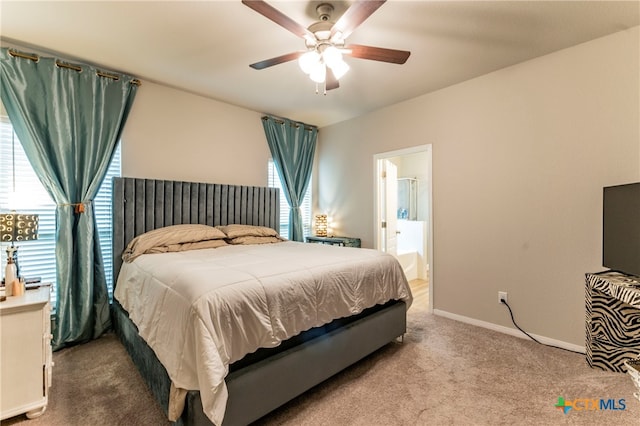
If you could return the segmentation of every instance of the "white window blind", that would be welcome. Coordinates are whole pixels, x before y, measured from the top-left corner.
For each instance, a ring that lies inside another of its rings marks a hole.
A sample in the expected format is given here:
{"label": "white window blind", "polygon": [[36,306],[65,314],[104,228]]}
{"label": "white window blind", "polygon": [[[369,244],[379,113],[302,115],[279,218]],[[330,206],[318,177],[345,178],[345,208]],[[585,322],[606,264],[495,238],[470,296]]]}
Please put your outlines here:
{"label": "white window blind", "polygon": [[[8,212],[12,210],[39,215],[38,240],[19,243],[18,257],[21,276],[29,277],[40,277],[43,282],[52,283],[51,303],[54,310],[56,305],[55,218],[55,204],[40,182],[30,164],[7,116],[0,116],[0,212]],[[106,176],[94,201],[95,211],[110,298],[112,294],[111,224],[111,196],[112,176],[120,176],[120,147],[118,146]],[[2,243],[0,249],[3,268],[6,261],[6,249],[10,243]]]}
{"label": "white window blind", "polygon": [[[272,159],[269,159],[268,166],[268,186],[278,188],[280,191],[280,234],[287,239],[289,235],[289,215],[290,209],[283,191],[282,184],[275,166],[275,164]],[[312,201],[311,191],[312,185],[311,178],[310,180],[301,206],[301,210],[303,219],[303,233],[305,237],[311,235]]]}

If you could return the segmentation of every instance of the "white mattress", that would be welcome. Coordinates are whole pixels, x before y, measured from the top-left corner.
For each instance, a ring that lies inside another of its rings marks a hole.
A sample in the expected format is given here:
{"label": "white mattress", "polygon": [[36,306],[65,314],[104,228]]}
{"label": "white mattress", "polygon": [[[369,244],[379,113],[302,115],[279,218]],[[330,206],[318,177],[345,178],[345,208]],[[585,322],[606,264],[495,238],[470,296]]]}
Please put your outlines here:
{"label": "white mattress", "polygon": [[313,327],[320,326],[335,319],[356,314],[367,308],[393,299],[405,301],[410,306],[412,297],[407,281],[398,262],[392,256],[374,250],[292,242],[273,244],[230,246],[185,252],[142,255],[131,263],[123,263],[114,296],[129,313],[141,336],[153,350],[166,369],[175,387],[188,390],[199,390],[205,413],[214,424],[221,425],[226,405],[227,393],[224,381],[229,365],[261,347],[275,347],[282,341]]}

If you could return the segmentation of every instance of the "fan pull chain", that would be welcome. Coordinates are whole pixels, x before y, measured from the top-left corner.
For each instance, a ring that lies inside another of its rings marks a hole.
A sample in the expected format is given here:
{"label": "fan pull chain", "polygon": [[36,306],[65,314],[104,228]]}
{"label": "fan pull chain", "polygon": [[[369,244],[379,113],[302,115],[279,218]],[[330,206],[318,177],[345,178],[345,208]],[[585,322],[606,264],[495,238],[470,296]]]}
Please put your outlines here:
{"label": "fan pull chain", "polygon": [[[323,95],[325,96],[327,95],[326,82],[326,81],[324,82]],[[315,92],[316,95],[319,94],[319,83],[316,83],[316,87]]]}

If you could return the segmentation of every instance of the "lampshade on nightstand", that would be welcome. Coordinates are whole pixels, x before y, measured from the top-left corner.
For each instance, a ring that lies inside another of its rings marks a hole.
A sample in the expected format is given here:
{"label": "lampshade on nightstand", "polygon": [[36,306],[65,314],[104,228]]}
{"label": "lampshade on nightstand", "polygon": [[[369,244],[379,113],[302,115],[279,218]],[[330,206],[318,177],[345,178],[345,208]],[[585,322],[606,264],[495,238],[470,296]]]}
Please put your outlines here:
{"label": "lampshade on nightstand", "polygon": [[24,214],[14,213],[8,213],[0,214],[0,243],[11,242],[11,246],[7,247],[7,259],[11,258],[16,266],[16,276],[20,277],[18,262],[18,257],[17,253],[18,249],[13,243],[17,242],[37,240],[38,230],[38,215]]}
{"label": "lampshade on nightstand", "polygon": [[327,215],[325,214],[319,214],[315,216],[316,236],[325,237],[327,236],[327,226],[328,228]]}

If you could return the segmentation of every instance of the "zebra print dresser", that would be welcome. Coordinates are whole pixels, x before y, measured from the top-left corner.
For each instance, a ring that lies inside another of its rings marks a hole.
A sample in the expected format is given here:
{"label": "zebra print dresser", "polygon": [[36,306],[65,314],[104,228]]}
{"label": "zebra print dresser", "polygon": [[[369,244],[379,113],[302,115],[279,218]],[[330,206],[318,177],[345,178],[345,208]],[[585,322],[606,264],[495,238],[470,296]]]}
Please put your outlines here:
{"label": "zebra print dresser", "polygon": [[611,271],[593,274],[586,274],[586,352],[588,364],[592,367],[610,371],[626,372],[623,361],[640,356],[640,277],[631,276]]}

